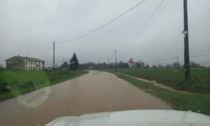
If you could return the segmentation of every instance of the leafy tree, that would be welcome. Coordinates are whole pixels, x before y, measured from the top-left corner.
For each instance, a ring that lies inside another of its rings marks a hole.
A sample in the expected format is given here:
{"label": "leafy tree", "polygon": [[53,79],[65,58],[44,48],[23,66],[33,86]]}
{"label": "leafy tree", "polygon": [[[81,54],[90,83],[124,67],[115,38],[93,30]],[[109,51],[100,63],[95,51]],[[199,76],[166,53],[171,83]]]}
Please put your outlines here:
{"label": "leafy tree", "polygon": [[156,65],[152,65],[152,68],[157,68],[157,66]]}
{"label": "leafy tree", "polygon": [[180,63],[174,62],[173,64],[173,68],[179,68],[181,66]]}
{"label": "leafy tree", "polygon": [[164,68],[164,65],[160,64],[159,63],[158,68]]}
{"label": "leafy tree", "polygon": [[141,65],[138,67],[142,68],[145,68],[145,63],[141,61],[139,65]]}
{"label": "leafy tree", "polygon": [[69,67],[68,61],[67,63],[66,61],[59,67],[63,70],[67,70]]}
{"label": "leafy tree", "polygon": [[166,64],[166,68],[172,68],[172,65],[170,64]]}
{"label": "leafy tree", "polygon": [[190,63],[190,67],[195,68],[199,68],[200,66],[200,64],[196,63],[193,61],[191,62]]}
{"label": "leafy tree", "polygon": [[0,65],[0,70],[4,70],[5,69],[3,65],[1,63]]}
{"label": "leafy tree", "polygon": [[117,63],[118,67],[119,68],[129,68],[128,63],[124,63],[123,61],[119,61],[118,65]]}
{"label": "leafy tree", "polygon": [[79,64],[76,54],[74,52],[73,56],[70,61],[70,70],[77,70],[79,68]]}
{"label": "leafy tree", "polygon": [[146,68],[150,68],[150,67],[147,63],[145,66]]}

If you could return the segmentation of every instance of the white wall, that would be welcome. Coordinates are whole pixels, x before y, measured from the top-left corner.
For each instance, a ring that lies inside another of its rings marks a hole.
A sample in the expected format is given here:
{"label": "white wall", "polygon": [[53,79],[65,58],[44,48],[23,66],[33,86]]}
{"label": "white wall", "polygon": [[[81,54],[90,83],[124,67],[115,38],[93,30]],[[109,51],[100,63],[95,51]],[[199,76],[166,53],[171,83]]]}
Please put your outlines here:
{"label": "white wall", "polygon": [[25,61],[25,69],[28,70],[43,70],[44,66],[43,62],[37,61],[39,62],[35,61]]}

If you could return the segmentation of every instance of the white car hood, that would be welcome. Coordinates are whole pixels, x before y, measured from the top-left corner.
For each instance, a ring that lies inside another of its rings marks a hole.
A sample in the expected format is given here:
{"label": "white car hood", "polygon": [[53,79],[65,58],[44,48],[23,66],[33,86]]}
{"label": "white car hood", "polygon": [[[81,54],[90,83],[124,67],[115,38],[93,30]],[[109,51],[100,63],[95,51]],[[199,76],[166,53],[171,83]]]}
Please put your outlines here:
{"label": "white car hood", "polygon": [[165,110],[164,110],[128,110],[130,111],[109,112],[100,113],[92,114],[87,114],[80,116],[66,116],[58,118],[47,124],[45,125],[48,126],[210,126],[210,116],[205,115],[188,111]]}

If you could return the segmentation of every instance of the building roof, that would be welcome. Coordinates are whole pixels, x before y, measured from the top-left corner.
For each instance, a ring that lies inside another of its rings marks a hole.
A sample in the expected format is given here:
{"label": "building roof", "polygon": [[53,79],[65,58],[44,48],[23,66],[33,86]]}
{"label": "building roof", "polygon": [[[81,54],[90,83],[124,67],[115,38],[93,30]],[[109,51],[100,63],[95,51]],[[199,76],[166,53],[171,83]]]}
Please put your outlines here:
{"label": "building roof", "polygon": [[27,57],[23,57],[18,55],[19,56],[14,56],[10,58],[5,60],[6,61],[13,59],[18,59],[30,61],[34,61],[45,62],[43,60],[36,58]]}

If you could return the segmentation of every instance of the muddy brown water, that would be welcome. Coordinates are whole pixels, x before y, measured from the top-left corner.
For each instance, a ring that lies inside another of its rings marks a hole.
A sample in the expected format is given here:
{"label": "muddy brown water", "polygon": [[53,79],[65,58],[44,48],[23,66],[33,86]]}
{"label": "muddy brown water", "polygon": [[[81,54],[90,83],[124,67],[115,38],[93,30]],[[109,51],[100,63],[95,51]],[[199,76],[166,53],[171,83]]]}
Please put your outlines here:
{"label": "muddy brown water", "polygon": [[50,87],[42,89],[32,93],[24,95],[20,98],[14,98],[0,103],[0,126],[41,126],[59,117],[64,116],[76,116],[84,114],[101,112],[114,111],[130,110],[141,109],[172,109],[171,107],[157,98],[145,93],[141,90],[137,88],[125,81],[121,79],[110,73],[94,71],[90,71],[90,73],[80,77],[57,84]]}

